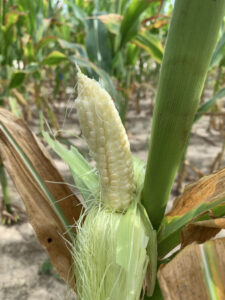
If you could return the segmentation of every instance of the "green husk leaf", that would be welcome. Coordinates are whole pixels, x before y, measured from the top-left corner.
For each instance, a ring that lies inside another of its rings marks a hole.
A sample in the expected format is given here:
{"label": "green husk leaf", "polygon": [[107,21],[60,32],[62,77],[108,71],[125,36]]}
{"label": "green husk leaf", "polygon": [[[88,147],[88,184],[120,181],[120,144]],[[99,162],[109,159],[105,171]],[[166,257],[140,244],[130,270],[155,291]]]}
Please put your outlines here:
{"label": "green husk leaf", "polygon": [[[78,228],[78,233],[74,243],[74,250],[73,250],[75,265],[75,273],[77,288],[78,299],[87,300],[103,300],[107,299],[112,300],[122,299],[129,300],[139,300],[140,295],[150,257],[147,248],[152,232],[149,232],[150,224],[147,228],[142,218],[142,212],[137,202],[133,202],[130,206],[125,214],[111,212],[96,206],[91,208],[88,213],[82,227]],[[82,223],[83,219],[79,222]]]}
{"label": "green husk leaf", "polygon": [[76,148],[72,146],[68,149],[59,142],[51,138],[47,132],[43,132],[43,136],[51,148],[67,163],[70,168],[76,187],[78,188],[84,199],[87,206],[91,206],[92,202],[96,197],[97,193],[99,190],[98,176],[95,171]]}

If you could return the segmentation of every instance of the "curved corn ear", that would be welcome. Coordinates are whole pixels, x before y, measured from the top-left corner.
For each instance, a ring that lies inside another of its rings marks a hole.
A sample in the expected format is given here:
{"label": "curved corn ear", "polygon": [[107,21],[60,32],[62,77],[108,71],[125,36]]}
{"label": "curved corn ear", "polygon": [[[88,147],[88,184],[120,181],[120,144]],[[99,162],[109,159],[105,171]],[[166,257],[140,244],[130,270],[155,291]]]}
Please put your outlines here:
{"label": "curved corn ear", "polygon": [[78,117],[83,135],[87,142],[91,155],[95,161],[100,175],[101,191],[101,199],[105,206],[111,210],[122,211],[127,209],[133,197],[134,178],[133,171],[133,165],[129,142],[126,133],[114,104],[114,103],[109,94],[94,80],[90,79],[79,71],[78,74],[78,97],[76,101],[76,106],[78,114]]}

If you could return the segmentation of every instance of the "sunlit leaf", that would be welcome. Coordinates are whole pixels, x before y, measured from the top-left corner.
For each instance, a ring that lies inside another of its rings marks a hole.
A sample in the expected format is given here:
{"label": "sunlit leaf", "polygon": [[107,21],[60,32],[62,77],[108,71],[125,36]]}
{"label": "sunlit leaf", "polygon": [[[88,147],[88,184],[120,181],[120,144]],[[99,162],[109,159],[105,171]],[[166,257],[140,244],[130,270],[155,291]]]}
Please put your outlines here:
{"label": "sunlit leaf", "polygon": [[8,98],[9,102],[10,109],[13,114],[18,117],[22,117],[22,114],[20,106],[19,106],[17,101],[15,97],[10,97]]}
{"label": "sunlit leaf", "polygon": [[65,40],[59,39],[58,40],[58,41],[60,45],[63,49],[67,49],[74,50],[79,53],[82,57],[87,58],[88,58],[85,47],[84,46],[84,45],[76,43],[72,43]]}
{"label": "sunlit leaf", "polygon": [[85,201],[87,206],[91,205],[91,200],[94,200],[98,191],[98,177],[95,172],[84,158],[79,152],[76,148],[72,147],[68,149],[59,142],[51,138],[47,132],[43,132],[43,135],[46,141],[55,152],[67,163],[70,168],[76,185],[80,191]]}
{"label": "sunlit leaf", "polygon": [[140,33],[135,37],[134,42],[136,45],[142,48],[147,52],[148,52],[153,59],[158,63],[160,64],[162,63],[163,53],[163,49],[162,45],[157,37],[145,31],[146,32]]}
{"label": "sunlit leaf", "polygon": [[116,35],[119,34],[120,27],[123,17],[121,15],[117,14],[106,14],[102,15],[96,16],[100,21],[104,23],[108,30],[112,33]]}
{"label": "sunlit leaf", "polygon": [[51,52],[48,56],[43,59],[42,63],[43,65],[47,65],[51,66],[54,65],[58,65],[62,63],[63,62],[64,62],[68,61],[67,56],[62,53],[58,51],[54,51],[52,52]]}
{"label": "sunlit leaf", "polygon": [[121,36],[120,47],[123,47],[125,43],[126,43],[130,40],[138,33],[139,27],[139,19],[140,15],[144,12],[144,10],[148,8],[152,1],[153,2],[157,0],[146,0],[142,1],[138,0],[132,0],[127,9],[124,16],[123,20],[121,24],[120,31]]}

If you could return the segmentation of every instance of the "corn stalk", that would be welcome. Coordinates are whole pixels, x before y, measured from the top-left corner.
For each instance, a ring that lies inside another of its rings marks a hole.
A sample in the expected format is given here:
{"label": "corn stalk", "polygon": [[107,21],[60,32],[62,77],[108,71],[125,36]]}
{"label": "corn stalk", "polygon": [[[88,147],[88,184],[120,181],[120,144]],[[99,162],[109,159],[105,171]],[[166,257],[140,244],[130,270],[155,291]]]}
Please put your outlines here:
{"label": "corn stalk", "polygon": [[165,211],[166,206],[171,190],[186,144],[201,95],[212,53],[216,43],[220,26],[224,16],[225,4],[224,0],[207,0],[203,2],[200,0],[186,0],[180,1],[176,0],[165,50],[156,99],[154,112],[149,154],[143,192],[143,203],[147,211],[154,228],[159,228]]}

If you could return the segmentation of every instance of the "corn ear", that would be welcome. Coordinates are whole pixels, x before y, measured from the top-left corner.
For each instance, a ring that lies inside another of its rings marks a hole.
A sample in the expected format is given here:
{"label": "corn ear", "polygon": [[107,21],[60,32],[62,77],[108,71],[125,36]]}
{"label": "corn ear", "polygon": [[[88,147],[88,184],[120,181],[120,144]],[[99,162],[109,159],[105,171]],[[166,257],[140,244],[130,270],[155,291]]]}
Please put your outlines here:
{"label": "corn ear", "polygon": [[100,176],[101,192],[101,198],[106,208],[117,211],[122,211],[127,209],[133,197],[134,180],[132,159],[129,142],[126,133],[114,104],[114,103],[109,94],[94,80],[90,79],[79,71],[78,74],[78,97],[76,100],[76,107],[81,128],[83,135],[87,142],[91,155],[95,161]]}
{"label": "corn ear", "polygon": [[139,300],[144,280],[147,273],[146,283],[147,291],[151,296],[155,285],[157,253],[156,233],[153,229],[144,208],[139,201],[142,189],[145,169],[143,164],[137,159],[132,158],[128,138],[112,99],[104,89],[95,81],[88,78],[79,71],[78,76],[78,97],[76,105],[81,128],[90,150],[90,153],[96,162],[96,166],[99,173],[101,190],[100,195],[100,202],[96,201],[85,211],[85,218],[81,217],[77,225],[77,235],[73,244],[74,266],[78,300],[115,300],[119,299],[130,300]]}

